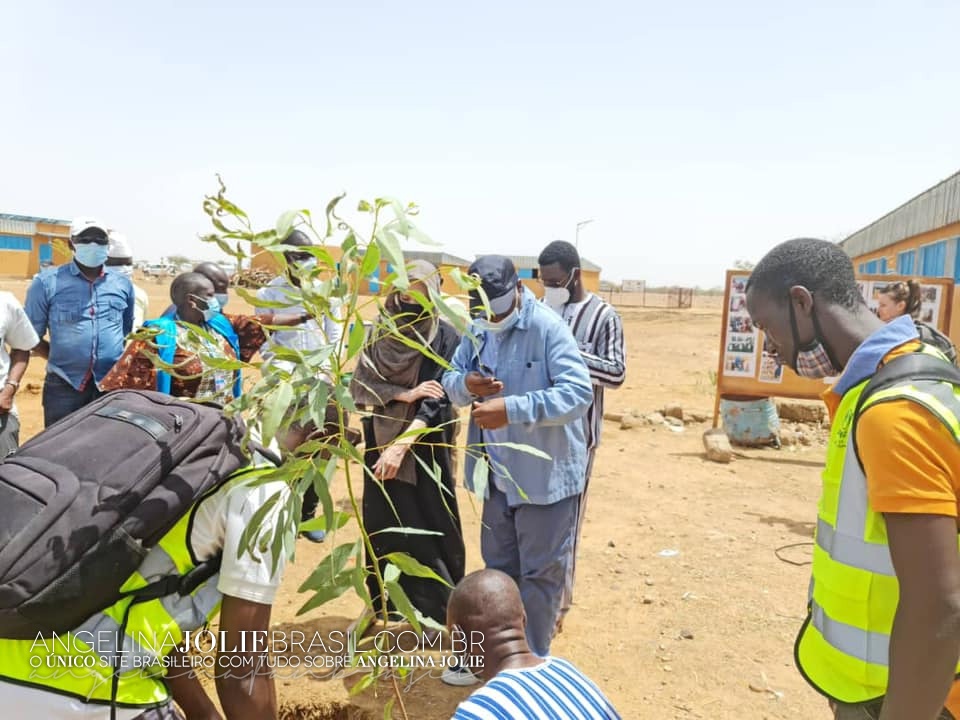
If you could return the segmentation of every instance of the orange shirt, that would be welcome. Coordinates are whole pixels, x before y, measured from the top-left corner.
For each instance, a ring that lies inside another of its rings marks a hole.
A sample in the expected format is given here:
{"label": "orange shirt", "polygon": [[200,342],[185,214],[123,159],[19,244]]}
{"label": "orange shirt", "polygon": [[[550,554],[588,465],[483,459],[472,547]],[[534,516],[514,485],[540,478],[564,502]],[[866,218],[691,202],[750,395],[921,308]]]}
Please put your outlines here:
{"label": "orange shirt", "polygon": [[[914,513],[960,517],[960,445],[940,420],[920,404],[907,400],[898,400],[874,405],[862,413],[857,425],[856,441],[867,480],[868,497],[871,509],[880,513]],[[952,686],[946,706],[954,716],[960,717],[960,680]],[[910,341],[894,349],[884,359],[884,363],[920,348],[919,341]],[[832,418],[842,398],[831,390],[823,396]]]}

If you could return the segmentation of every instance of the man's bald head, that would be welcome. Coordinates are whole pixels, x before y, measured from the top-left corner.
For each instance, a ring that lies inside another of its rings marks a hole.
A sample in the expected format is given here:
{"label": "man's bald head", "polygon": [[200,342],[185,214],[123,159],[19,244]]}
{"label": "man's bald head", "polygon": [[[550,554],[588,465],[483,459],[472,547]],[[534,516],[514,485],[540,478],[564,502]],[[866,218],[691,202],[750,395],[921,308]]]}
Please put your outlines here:
{"label": "man's bald head", "polygon": [[448,601],[448,625],[459,625],[465,632],[478,631],[489,634],[511,628],[523,628],[525,621],[523,603],[516,583],[510,576],[498,570],[485,569],[468,574],[455,588]]}
{"label": "man's bald head", "polygon": [[171,299],[178,309],[188,306],[188,296],[196,296],[202,298],[212,296],[214,288],[212,281],[203,274],[196,272],[189,272],[177,276],[172,282],[170,290]]}
{"label": "man's bald head", "polygon": [[193,268],[193,273],[201,274],[210,280],[214,287],[215,292],[223,294],[228,292],[230,278],[224,269],[218,265],[212,262],[204,262],[197,265]]}

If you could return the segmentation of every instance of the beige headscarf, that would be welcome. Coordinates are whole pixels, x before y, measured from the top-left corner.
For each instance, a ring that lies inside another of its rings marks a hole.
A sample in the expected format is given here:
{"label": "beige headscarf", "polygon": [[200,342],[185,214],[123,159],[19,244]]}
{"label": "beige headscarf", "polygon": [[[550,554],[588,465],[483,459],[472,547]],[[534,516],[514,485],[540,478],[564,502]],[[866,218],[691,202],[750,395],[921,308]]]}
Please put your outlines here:
{"label": "beige headscarf", "polygon": [[[429,346],[437,336],[439,316],[435,308],[416,318],[404,313],[400,307],[399,292],[392,292],[385,302],[383,315],[393,320],[397,330],[389,329],[382,315],[371,341],[361,356],[351,382],[351,394],[356,403],[373,407],[373,427],[376,445],[383,449],[405,430],[416,415],[417,403],[406,403],[393,400],[397,395],[416,386],[424,355],[418,349],[410,347],[398,338],[397,334],[424,346]],[[426,284],[430,298],[438,296],[440,291],[440,278],[436,267],[422,259],[407,264],[408,277],[411,283],[419,281]],[[416,460],[408,453],[401,465],[396,478],[412,484],[416,484]]]}

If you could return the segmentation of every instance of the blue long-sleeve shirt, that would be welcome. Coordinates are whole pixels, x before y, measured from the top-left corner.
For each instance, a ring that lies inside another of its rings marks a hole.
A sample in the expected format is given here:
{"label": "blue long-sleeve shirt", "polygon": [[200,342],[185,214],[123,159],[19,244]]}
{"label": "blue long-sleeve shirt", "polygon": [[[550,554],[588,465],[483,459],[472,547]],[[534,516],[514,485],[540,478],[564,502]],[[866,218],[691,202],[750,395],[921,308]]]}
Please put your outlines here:
{"label": "blue long-sleeve shirt", "polygon": [[131,279],[119,273],[103,272],[92,283],[83,275],[74,261],[61,266],[45,269],[35,277],[27,292],[25,310],[38,336],[43,337],[49,331],[50,348],[47,369],[80,390],[92,379],[99,383],[119,358],[124,350],[124,340],[133,328],[135,297]]}
{"label": "blue long-sleeve shirt", "polygon": [[[528,445],[548,455],[549,460],[507,446],[491,448],[490,456],[509,471],[509,477],[498,476],[494,482],[506,495],[511,506],[522,504],[550,504],[583,492],[586,463],[586,446],[582,418],[594,399],[589,372],[570,329],[557,314],[537,301],[529,290],[524,290],[519,319],[513,328],[502,333],[498,339],[496,376],[502,383],[509,425],[495,432],[496,441]],[[466,388],[466,374],[479,369],[485,343],[492,341],[490,334],[473,328],[472,333],[464,336],[443,379],[443,385],[452,402],[458,406],[469,406],[475,399]],[[486,497],[489,478],[474,478],[479,448],[475,447],[466,456],[465,483],[470,490]],[[472,418],[468,428],[468,444],[475,446],[485,440]]]}

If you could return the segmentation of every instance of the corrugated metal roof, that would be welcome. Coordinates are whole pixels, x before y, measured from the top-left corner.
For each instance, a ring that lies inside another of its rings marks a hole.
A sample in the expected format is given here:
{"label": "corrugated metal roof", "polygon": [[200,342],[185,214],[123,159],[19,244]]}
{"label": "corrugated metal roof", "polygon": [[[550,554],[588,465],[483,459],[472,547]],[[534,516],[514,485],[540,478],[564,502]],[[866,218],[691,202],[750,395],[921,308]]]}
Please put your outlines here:
{"label": "corrugated metal roof", "polygon": [[960,222],[960,171],[925,191],[843,240],[840,244],[851,258],[879,250],[911,237],[955,223]]}
{"label": "corrugated metal roof", "polygon": [[35,223],[56,224],[68,226],[70,225],[70,221],[43,217],[4,213],[0,213],[0,220],[8,220],[29,223]]}
{"label": "corrugated metal roof", "polygon": [[[514,263],[518,270],[523,269],[533,269],[539,267],[538,256],[508,256]],[[593,272],[601,272],[601,267],[581,255],[580,264],[582,269]]]}
{"label": "corrugated metal roof", "polygon": [[36,231],[36,223],[28,220],[22,220],[4,216],[0,216],[0,232],[28,236],[33,236]]}
{"label": "corrugated metal roof", "polygon": [[472,261],[444,252],[414,251],[404,251],[404,258],[407,260],[424,260],[431,263],[436,266],[447,265],[457,266],[465,268],[469,267]]}

